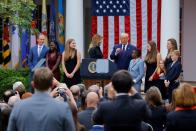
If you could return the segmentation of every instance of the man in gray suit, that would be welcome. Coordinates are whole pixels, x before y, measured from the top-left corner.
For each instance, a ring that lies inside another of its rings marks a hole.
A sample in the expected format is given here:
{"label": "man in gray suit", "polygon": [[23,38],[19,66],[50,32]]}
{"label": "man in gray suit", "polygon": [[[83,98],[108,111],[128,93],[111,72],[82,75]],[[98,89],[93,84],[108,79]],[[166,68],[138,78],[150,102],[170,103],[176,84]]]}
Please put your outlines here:
{"label": "man in gray suit", "polygon": [[42,68],[37,69],[34,74],[32,85],[35,89],[35,94],[31,97],[22,101],[17,103],[14,107],[12,112],[10,116],[8,127],[8,131],[75,131],[75,128],[73,119],[71,111],[69,105],[65,102],[56,101],[56,100],[51,97],[50,96],[48,92],[49,89],[52,85],[53,79],[53,75],[51,71],[47,68],[42,67]]}

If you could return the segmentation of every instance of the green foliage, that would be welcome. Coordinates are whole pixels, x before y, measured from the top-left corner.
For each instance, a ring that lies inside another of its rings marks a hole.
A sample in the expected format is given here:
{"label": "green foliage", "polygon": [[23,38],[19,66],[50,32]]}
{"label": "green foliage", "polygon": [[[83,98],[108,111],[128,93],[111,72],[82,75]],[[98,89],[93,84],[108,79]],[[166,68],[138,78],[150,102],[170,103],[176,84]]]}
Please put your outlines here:
{"label": "green foliage", "polygon": [[0,17],[4,19],[9,19],[9,20],[11,23],[12,24],[18,25],[22,27],[27,27],[28,29],[31,25],[32,17],[32,12],[36,7],[36,6],[33,1],[34,0],[1,0],[0,3]]}
{"label": "green foliage", "polygon": [[3,69],[0,69],[0,99],[2,99],[3,92],[7,90],[8,89],[12,89],[13,82],[14,84],[17,81],[21,81],[24,85],[26,88],[27,89],[28,89],[30,81],[30,75],[28,70],[24,70],[24,69],[16,71],[17,70],[5,69],[7,70]]}

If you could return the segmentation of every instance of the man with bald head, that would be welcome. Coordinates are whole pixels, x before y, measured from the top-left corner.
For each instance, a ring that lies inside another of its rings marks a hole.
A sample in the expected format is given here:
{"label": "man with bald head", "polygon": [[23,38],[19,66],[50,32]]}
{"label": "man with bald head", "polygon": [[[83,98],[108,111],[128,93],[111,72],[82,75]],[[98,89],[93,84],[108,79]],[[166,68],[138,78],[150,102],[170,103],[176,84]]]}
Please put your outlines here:
{"label": "man with bald head", "polygon": [[135,51],[136,47],[128,43],[129,39],[129,35],[126,33],[122,33],[120,37],[120,39],[121,43],[116,45],[115,43],[115,45],[112,52],[110,56],[111,59],[114,60],[115,64],[116,62],[117,67],[119,70],[122,69],[128,70],[128,67],[131,59],[132,59],[131,55],[134,49]]}
{"label": "man with bald head", "polygon": [[[44,42],[45,38],[44,34],[39,34],[37,40],[37,45],[36,45],[30,49],[29,57],[28,60],[28,64],[30,71],[30,80],[32,81],[33,74],[34,70],[33,70],[36,65],[40,60],[44,58],[45,60],[46,56],[47,52],[48,52],[48,48],[45,44],[48,44],[46,43],[44,44]],[[30,92],[33,93],[34,93],[34,90],[31,86],[30,88]],[[45,66],[45,62],[44,64],[41,66]]]}
{"label": "man with bald head", "polygon": [[89,130],[93,125],[92,118],[92,114],[93,112],[97,107],[99,101],[99,97],[98,97],[97,93],[93,92],[89,92],[87,95],[86,99],[87,107],[85,110],[78,113],[78,119],[81,124],[85,126],[86,130]]}

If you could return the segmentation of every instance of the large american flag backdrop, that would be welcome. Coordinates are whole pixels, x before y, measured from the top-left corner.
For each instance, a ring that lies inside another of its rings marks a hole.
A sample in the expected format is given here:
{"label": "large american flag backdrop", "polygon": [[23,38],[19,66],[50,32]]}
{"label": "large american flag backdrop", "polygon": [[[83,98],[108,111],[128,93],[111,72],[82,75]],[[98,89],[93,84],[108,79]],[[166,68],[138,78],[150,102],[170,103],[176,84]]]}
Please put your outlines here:
{"label": "large american flag backdrop", "polygon": [[146,46],[148,42],[148,41],[153,40],[157,43],[157,46],[160,51],[160,47],[161,13],[161,0],[92,0],[92,35],[97,33],[103,36],[103,44],[101,48],[102,48],[104,56],[104,58],[109,58],[109,56],[112,50],[114,45],[120,43],[120,34],[124,32],[128,33],[130,37],[129,42],[130,43],[134,45],[138,48],[142,50],[142,57],[144,57],[145,56],[147,51]]}

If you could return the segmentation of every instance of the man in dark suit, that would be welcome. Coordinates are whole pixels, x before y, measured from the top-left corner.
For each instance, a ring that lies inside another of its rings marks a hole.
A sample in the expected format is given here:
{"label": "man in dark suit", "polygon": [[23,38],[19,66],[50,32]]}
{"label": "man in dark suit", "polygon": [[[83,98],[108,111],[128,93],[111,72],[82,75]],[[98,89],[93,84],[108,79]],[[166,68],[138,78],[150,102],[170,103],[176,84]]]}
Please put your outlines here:
{"label": "man in dark suit", "polygon": [[166,87],[168,87],[168,94],[169,102],[171,102],[172,95],[172,91],[179,86],[179,82],[178,79],[182,70],[182,66],[180,60],[179,61],[180,53],[178,50],[174,50],[171,55],[172,62],[169,66],[166,72],[165,79],[165,81],[164,82]]}
{"label": "man in dark suit", "polygon": [[141,122],[148,119],[150,117],[151,113],[151,112],[145,101],[141,99],[135,99],[135,98],[128,95],[128,94],[132,87],[133,83],[132,77],[131,76],[128,71],[124,70],[120,70],[113,75],[112,80],[112,84],[117,93],[117,94],[116,98],[112,101],[106,102],[101,103],[96,112],[94,113],[93,118],[94,122],[99,124],[103,124],[104,126],[105,131],[140,131],[141,129]]}
{"label": "man in dark suit", "polygon": [[10,116],[8,127],[8,131],[75,131],[75,126],[70,108],[67,102],[61,102],[56,100],[49,95],[48,91],[52,85],[53,83],[53,75],[49,68],[43,67],[40,68],[35,70],[35,71],[32,84],[35,89],[35,94],[31,97],[15,104]]}
{"label": "man in dark suit", "polygon": [[[30,49],[30,52],[28,60],[28,65],[30,69],[30,79],[32,82],[33,71],[34,73],[34,68],[39,61],[44,58],[46,58],[46,55],[48,51],[48,47],[44,44],[45,36],[43,34],[39,34],[38,37],[37,41],[37,45],[36,45]],[[30,88],[30,92],[32,92],[33,94],[34,90],[31,86]],[[45,66],[45,63],[43,63],[42,66]]]}
{"label": "man in dark suit", "polygon": [[137,49],[136,48],[136,47],[130,44],[128,44],[129,36],[127,33],[122,33],[120,38],[121,42],[122,43],[115,46],[114,47],[112,52],[110,56],[111,59],[114,60],[114,61],[117,65],[117,67],[119,70],[122,69],[128,70],[129,64],[131,59],[132,59],[131,55],[133,50]]}

